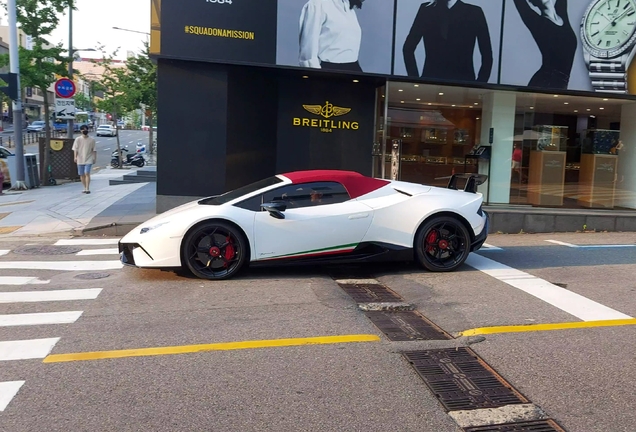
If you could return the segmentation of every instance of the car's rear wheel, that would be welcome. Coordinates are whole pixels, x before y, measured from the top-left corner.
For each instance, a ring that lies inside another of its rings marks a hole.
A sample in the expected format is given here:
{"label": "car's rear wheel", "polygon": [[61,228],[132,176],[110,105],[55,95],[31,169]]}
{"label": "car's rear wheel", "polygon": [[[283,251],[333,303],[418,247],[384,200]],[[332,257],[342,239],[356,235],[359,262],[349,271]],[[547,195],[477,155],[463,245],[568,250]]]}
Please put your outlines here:
{"label": "car's rear wheel", "polygon": [[191,272],[196,276],[203,279],[214,280],[228,279],[235,275],[245,264],[247,257],[247,243],[242,233],[236,228],[227,223],[219,222],[208,222],[197,227],[188,234],[184,240],[183,247],[183,253],[184,263]]}
{"label": "car's rear wheel", "polygon": [[459,220],[453,217],[447,216],[439,216],[428,221],[421,227],[416,236],[415,245],[416,257],[419,263],[429,271],[442,272],[447,272],[455,270],[464,263],[470,252],[470,247],[471,237],[465,225]]}

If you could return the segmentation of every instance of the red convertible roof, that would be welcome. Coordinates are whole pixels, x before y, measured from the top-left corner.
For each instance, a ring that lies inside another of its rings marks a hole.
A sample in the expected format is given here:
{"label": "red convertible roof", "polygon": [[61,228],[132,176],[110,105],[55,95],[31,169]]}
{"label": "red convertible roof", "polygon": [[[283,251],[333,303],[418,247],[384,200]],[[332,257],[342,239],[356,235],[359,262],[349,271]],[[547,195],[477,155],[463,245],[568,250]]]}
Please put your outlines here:
{"label": "red convertible roof", "polygon": [[281,175],[291,180],[293,184],[307,183],[312,182],[337,182],[342,184],[348,192],[352,199],[354,199],[366,194],[374,191],[390,183],[385,180],[368,177],[356,172],[351,171],[331,170],[308,170],[306,171],[299,171],[282,174]]}

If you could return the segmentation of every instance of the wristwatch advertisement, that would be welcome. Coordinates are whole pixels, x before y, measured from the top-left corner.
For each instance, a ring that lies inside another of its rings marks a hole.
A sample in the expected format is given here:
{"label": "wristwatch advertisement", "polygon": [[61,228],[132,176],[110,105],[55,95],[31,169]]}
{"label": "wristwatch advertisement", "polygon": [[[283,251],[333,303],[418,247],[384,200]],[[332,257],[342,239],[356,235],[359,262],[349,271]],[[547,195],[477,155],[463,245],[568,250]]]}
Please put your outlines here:
{"label": "wristwatch advertisement", "polygon": [[585,12],[581,24],[581,39],[583,47],[585,61],[594,91],[604,93],[629,94],[628,75],[628,70],[636,50],[636,0],[593,0]]}

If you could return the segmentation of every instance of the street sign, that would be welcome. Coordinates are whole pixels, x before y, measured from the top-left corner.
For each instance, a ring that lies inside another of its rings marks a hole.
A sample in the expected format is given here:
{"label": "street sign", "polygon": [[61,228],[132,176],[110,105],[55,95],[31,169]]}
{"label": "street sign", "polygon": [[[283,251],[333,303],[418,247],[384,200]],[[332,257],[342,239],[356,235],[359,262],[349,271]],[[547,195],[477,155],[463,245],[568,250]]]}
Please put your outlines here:
{"label": "street sign", "polygon": [[57,80],[54,87],[57,97],[66,99],[71,98],[75,95],[76,89],[75,83],[71,80],[67,78],[62,78]]}
{"label": "street sign", "polygon": [[61,99],[55,98],[55,115],[57,119],[68,120],[74,120],[76,115],[76,108],[74,99]]}

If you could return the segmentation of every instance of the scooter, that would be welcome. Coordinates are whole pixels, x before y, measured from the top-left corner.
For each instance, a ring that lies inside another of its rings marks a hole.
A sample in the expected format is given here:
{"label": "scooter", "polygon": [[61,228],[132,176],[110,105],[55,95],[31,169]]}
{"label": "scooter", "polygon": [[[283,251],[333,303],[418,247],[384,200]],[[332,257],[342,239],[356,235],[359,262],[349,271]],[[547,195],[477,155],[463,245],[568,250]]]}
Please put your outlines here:
{"label": "scooter", "polygon": [[[122,160],[123,166],[130,166],[143,167],[145,164],[145,159],[141,153],[129,154],[123,154],[128,152],[127,147],[121,149],[122,155]],[[119,156],[117,150],[114,150],[111,156],[111,167],[115,168],[119,168]]]}

